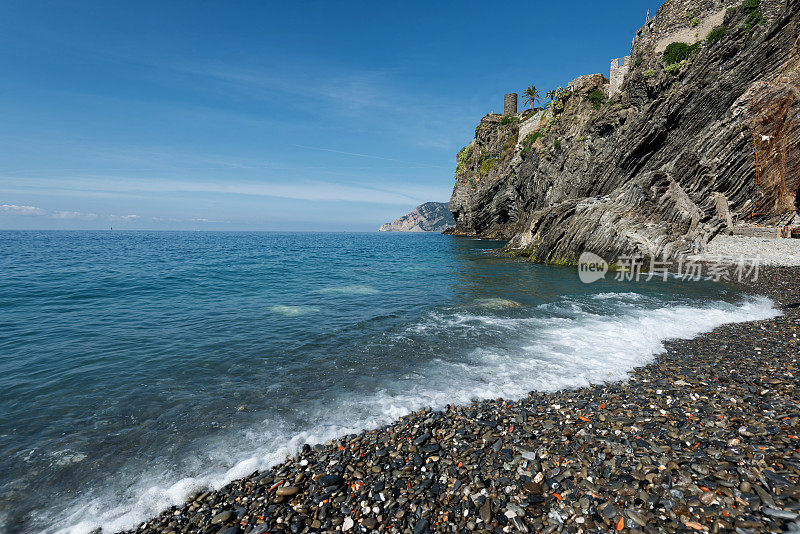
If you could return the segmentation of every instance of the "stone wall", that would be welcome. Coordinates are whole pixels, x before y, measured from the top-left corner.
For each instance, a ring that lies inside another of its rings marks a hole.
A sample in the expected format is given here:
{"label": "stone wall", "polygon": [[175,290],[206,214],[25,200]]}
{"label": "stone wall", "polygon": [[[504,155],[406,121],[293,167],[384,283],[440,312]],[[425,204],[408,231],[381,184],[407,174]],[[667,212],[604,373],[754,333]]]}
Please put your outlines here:
{"label": "stone wall", "polygon": [[529,134],[536,130],[540,125],[546,113],[545,109],[540,109],[524,121],[520,123],[519,129],[517,151],[521,145],[522,140]]}
{"label": "stone wall", "polygon": [[610,67],[610,77],[609,96],[612,96],[619,91],[630,66],[630,56],[625,56],[620,62],[620,58],[612,59]]}
{"label": "stone wall", "polygon": [[[654,17],[647,21],[636,33],[632,42],[631,54],[634,58],[650,50],[658,54],[662,53],[668,43],[678,41],[692,43],[705,38],[709,31],[723,22],[725,10],[730,7],[738,6],[742,0],[665,0]],[[786,0],[761,0],[761,10],[768,24],[774,21],[783,8]]]}
{"label": "stone wall", "polygon": [[665,0],[654,17],[650,20],[636,32],[632,45],[631,55],[635,57],[644,52],[649,48],[655,49],[656,43],[681,30],[689,29],[707,17],[739,4],[741,0]]}

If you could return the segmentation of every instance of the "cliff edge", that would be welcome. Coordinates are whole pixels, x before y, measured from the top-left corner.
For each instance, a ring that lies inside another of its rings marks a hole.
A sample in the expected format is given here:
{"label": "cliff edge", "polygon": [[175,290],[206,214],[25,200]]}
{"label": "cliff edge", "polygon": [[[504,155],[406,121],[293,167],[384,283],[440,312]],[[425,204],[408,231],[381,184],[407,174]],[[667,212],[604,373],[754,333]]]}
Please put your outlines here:
{"label": "cliff edge", "polygon": [[585,250],[610,259],[633,254],[649,257],[668,257],[699,251],[722,229],[736,221],[771,221],[797,210],[800,160],[800,0],[747,0],[741,4],[711,0],[666,0],[655,16],[637,32],[623,71],[612,61],[611,80],[600,74],[582,76],[560,89],[547,107],[504,116],[491,114],[481,119],[473,141],[458,153],[454,190],[449,204],[457,225],[450,233],[509,240],[506,250],[545,262],[572,263]]}
{"label": "cliff edge", "polygon": [[448,208],[448,204],[439,202],[427,202],[417,207],[410,213],[390,223],[383,224],[378,231],[387,232],[391,231],[398,232],[442,232],[447,229],[455,226],[455,221],[451,213]]}

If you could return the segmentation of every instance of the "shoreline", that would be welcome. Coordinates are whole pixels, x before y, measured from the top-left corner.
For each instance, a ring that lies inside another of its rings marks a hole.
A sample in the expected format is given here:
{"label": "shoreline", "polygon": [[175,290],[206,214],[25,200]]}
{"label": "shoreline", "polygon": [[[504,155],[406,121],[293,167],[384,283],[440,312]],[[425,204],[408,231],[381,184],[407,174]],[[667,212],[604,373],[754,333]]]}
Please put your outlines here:
{"label": "shoreline", "polygon": [[385,531],[390,532],[531,532],[628,530],[646,532],[786,531],[800,519],[800,392],[796,391],[800,341],[800,267],[764,267],[757,281],[743,285],[748,292],[764,294],[774,300],[783,314],[773,319],[727,324],[693,339],[666,341],[666,351],[649,364],[631,371],[629,381],[547,393],[533,393],[519,401],[489,400],[439,411],[419,410],[381,428],[346,436],[323,445],[305,446],[300,453],[269,469],[234,481],[219,490],[193,495],[183,506],[172,507],[127,533],[199,532],[225,534],[279,532]]}

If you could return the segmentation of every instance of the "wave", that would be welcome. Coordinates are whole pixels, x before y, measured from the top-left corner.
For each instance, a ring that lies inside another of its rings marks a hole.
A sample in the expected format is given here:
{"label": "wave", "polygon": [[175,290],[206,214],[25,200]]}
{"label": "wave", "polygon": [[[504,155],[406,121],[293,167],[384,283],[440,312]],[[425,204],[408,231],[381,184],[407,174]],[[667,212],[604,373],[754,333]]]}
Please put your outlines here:
{"label": "wave", "polygon": [[598,300],[610,300],[608,299],[618,300],[639,301],[643,299],[644,295],[638,293],[630,292],[606,292],[604,293],[599,293],[592,296],[593,299]]}
{"label": "wave", "polygon": [[216,438],[205,453],[193,460],[193,476],[182,477],[167,466],[153,466],[149,473],[119,484],[128,488],[123,494],[113,489],[75,504],[65,515],[55,518],[48,512],[47,519],[51,525],[72,525],[59,530],[52,526],[45,531],[75,534],[87,533],[100,525],[109,532],[129,528],[170,506],[181,504],[189,493],[206,488],[218,489],[230,481],[279,463],[306,443],[319,443],[368,428],[376,428],[423,407],[442,408],[449,404],[466,404],[475,400],[499,398],[518,399],[533,391],[551,391],[625,379],[634,368],[651,362],[669,339],[695,337],[725,323],[773,318],[779,314],[770,300],[759,296],[735,304],[716,301],[694,305],[686,304],[637,310],[621,303],[614,316],[591,313],[589,303],[567,298],[534,317],[510,318],[454,312],[429,313],[393,342],[407,344],[409,336],[423,335],[424,339],[459,338],[470,336],[472,348],[459,355],[442,354],[399,376],[383,377],[371,392],[338,391],[332,400],[320,401],[306,412],[307,428],[299,430],[273,416],[255,427]]}

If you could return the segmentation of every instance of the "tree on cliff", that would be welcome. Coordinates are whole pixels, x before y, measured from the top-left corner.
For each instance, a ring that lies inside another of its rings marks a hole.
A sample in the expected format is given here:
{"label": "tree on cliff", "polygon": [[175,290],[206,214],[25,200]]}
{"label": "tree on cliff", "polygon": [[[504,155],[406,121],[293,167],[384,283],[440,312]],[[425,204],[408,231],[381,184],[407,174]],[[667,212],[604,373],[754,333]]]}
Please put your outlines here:
{"label": "tree on cliff", "polygon": [[531,86],[527,88],[523,91],[525,101],[529,104],[531,108],[535,107],[536,101],[540,100],[540,92],[535,86]]}
{"label": "tree on cliff", "polygon": [[551,90],[546,93],[546,97],[550,99],[551,103],[556,96],[556,90]]}

